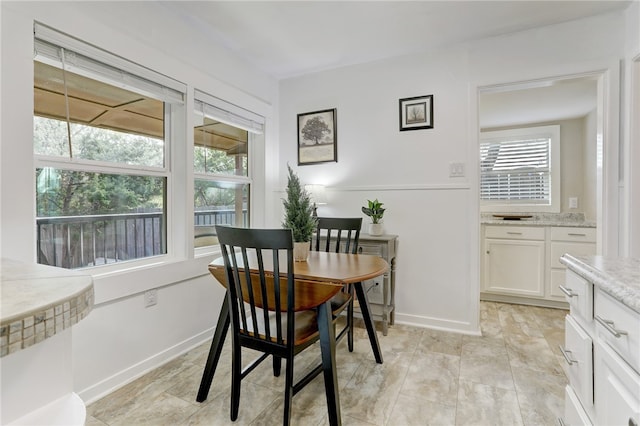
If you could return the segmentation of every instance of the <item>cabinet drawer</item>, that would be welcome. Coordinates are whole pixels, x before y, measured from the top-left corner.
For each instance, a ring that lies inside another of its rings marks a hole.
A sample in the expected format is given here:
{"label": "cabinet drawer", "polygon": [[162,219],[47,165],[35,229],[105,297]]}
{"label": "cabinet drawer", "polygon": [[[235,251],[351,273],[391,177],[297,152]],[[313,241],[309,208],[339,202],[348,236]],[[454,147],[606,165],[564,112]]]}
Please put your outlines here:
{"label": "cabinet drawer", "polygon": [[571,315],[590,332],[593,327],[593,284],[587,281],[570,270],[566,270],[566,279],[563,287],[566,292],[564,297],[570,306]]}
{"label": "cabinet drawer", "polygon": [[595,349],[595,362],[597,367],[595,371],[595,402],[597,419],[595,423],[603,425],[640,425],[640,375],[634,371],[616,354],[611,349],[605,342],[597,341]]}
{"label": "cabinet drawer", "polygon": [[487,226],[485,229],[485,237],[488,238],[513,239],[545,240],[545,229],[542,227],[537,227],[515,226],[506,225],[504,226]]}
{"label": "cabinet drawer", "polygon": [[598,337],[610,345],[635,371],[640,373],[640,315],[620,303],[598,289],[595,296],[594,318],[596,319],[596,329]]}
{"label": "cabinet drawer", "polygon": [[554,241],[587,242],[596,243],[596,228],[564,227],[551,227],[551,240]]}
{"label": "cabinet drawer", "polygon": [[565,365],[570,384],[584,405],[587,407],[593,406],[593,342],[591,338],[571,316],[567,315],[565,318],[565,345],[561,350],[565,359]]}
{"label": "cabinet drawer", "polygon": [[589,418],[581,404],[577,396],[569,384],[565,389],[565,408],[563,420],[563,424],[567,426],[574,426],[585,425],[591,426],[592,424]]}
{"label": "cabinet drawer", "polygon": [[596,252],[596,243],[564,242],[557,242],[553,241],[551,244],[551,259],[550,266],[553,268],[562,268],[566,267],[558,261],[563,254],[568,253],[574,256],[581,256],[594,255]]}
{"label": "cabinet drawer", "polygon": [[386,258],[386,252],[385,247],[381,245],[368,244],[364,244],[360,243],[358,249],[358,254],[376,255],[381,257]]}

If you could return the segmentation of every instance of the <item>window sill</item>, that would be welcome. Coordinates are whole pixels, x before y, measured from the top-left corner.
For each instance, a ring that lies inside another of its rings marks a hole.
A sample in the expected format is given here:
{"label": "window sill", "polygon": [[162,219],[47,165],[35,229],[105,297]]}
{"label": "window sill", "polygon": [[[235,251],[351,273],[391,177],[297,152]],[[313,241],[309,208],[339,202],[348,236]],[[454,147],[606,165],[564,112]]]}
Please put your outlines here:
{"label": "window sill", "polygon": [[105,273],[93,273],[95,296],[95,306],[142,293],[148,290],[162,287],[202,276],[208,275],[208,265],[220,252],[211,250],[192,259],[165,259],[153,263]]}

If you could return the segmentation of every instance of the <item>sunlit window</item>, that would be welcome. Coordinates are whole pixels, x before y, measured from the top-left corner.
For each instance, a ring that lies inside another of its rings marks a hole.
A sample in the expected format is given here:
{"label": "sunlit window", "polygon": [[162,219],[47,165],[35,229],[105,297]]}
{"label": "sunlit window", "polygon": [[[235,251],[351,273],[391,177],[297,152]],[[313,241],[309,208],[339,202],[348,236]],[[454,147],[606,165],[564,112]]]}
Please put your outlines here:
{"label": "sunlit window", "polygon": [[480,195],[483,206],[493,210],[510,209],[526,209],[533,211],[555,207],[559,201],[559,143],[559,126],[543,126],[545,127],[524,128],[501,131],[485,132],[481,134],[480,157],[481,176]]}
{"label": "sunlit window", "polygon": [[[166,85],[166,77],[158,75],[159,81],[154,81],[154,73],[117,57],[110,59],[110,54],[42,26],[36,25],[36,54],[34,62],[34,151],[36,159],[36,194],[38,263],[69,268],[82,268],[167,254],[167,187],[170,176],[168,138],[174,108],[182,104],[184,94],[177,83],[172,88]],[[61,46],[50,40],[62,40]]]}
{"label": "sunlit window", "polygon": [[215,225],[221,224],[242,227],[248,227],[250,223],[250,190],[251,180],[249,165],[250,154],[249,143],[252,133],[258,131],[249,126],[252,131],[239,127],[245,123],[235,121],[243,117],[231,116],[229,112],[213,104],[222,102],[197,91],[197,95],[194,110],[196,121],[194,129],[194,206],[195,222],[194,243],[195,247],[209,246],[217,244]]}

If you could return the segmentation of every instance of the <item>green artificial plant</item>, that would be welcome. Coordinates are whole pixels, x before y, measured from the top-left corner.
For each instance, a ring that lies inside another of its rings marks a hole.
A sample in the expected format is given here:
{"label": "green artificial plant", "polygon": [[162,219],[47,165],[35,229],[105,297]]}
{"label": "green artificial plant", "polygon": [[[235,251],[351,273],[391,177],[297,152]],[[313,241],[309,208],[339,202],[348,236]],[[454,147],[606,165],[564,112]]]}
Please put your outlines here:
{"label": "green artificial plant", "polygon": [[286,190],[287,198],[283,199],[283,203],[285,211],[285,217],[282,227],[292,229],[294,242],[309,242],[316,227],[316,219],[312,216],[313,208],[309,195],[302,186],[298,177],[288,164],[288,181]]}
{"label": "green artificial plant", "polygon": [[371,218],[373,224],[379,224],[383,216],[386,208],[382,208],[383,204],[376,199],[374,201],[368,200],[368,207],[362,206],[362,212]]}

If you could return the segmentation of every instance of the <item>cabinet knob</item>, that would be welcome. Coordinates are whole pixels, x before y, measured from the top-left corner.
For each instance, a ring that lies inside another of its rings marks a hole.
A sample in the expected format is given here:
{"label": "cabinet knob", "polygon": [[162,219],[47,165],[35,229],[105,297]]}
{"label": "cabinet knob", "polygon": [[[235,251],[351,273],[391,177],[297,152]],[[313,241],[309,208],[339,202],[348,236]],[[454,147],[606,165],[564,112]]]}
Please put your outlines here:
{"label": "cabinet knob", "polygon": [[490,250],[486,250],[486,254],[490,254]]}

